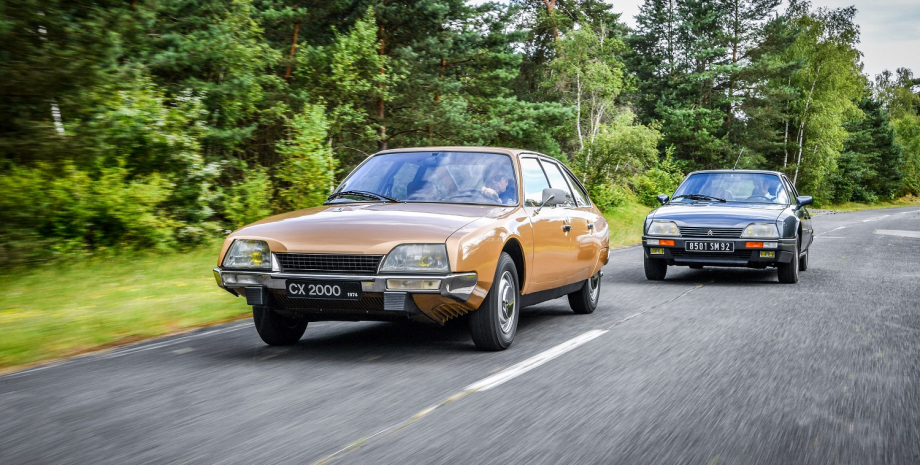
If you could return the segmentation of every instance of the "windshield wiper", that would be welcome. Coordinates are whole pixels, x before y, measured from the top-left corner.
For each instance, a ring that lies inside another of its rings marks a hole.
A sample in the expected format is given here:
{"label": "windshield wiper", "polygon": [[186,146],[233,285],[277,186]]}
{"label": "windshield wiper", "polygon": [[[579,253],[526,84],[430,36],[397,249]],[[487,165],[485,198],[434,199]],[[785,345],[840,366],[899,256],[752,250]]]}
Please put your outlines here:
{"label": "windshield wiper", "polygon": [[336,198],[348,195],[356,196],[378,200],[397,203],[400,202],[398,199],[393,198],[372,192],[367,191],[355,190],[348,190],[346,191],[338,192],[331,195],[326,199],[326,203]]}
{"label": "windshield wiper", "polygon": [[702,194],[686,194],[684,195],[680,195],[676,196],[671,200],[675,200],[679,198],[688,198],[694,200],[712,200],[724,203],[727,201],[721,198],[706,195]]}

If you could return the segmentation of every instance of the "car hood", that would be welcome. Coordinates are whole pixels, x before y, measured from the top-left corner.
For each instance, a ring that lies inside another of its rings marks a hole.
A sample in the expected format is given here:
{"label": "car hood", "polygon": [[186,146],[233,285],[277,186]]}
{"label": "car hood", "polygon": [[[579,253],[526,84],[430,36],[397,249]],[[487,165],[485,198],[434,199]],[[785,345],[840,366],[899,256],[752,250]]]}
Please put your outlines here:
{"label": "car hood", "polygon": [[774,222],[787,206],[774,204],[730,203],[718,204],[701,203],[679,204],[668,204],[660,207],[653,212],[653,220],[670,220],[682,226],[743,227],[752,222]]}
{"label": "car hood", "polygon": [[267,240],[273,252],[286,252],[362,254],[386,254],[396,245],[404,243],[444,243],[450,235],[462,227],[480,218],[498,216],[511,210],[507,207],[449,204],[415,203],[397,203],[375,204],[362,203],[358,204],[334,204],[277,215],[247,226],[233,233],[229,238],[246,238]]}

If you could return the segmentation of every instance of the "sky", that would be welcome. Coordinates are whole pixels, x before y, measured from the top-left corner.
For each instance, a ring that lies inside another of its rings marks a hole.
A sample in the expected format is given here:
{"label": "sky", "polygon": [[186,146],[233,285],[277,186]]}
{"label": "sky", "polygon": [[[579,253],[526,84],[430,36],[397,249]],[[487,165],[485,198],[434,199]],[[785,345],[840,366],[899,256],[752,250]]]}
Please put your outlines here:
{"label": "sky", "polygon": [[[916,76],[920,75],[920,0],[812,0],[813,7],[841,8],[853,5],[857,8],[856,23],[860,25],[861,43],[856,47],[863,53],[864,73],[871,78],[885,69],[892,71],[900,67],[910,68]],[[621,19],[629,26],[635,26],[634,18],[643,0],[606,0],[613,5],[615,12],[623,13]],[[782,12],[788,4],[785,0],[779,8]],[[471,3],[483,3],[484,0],[472,0]]]}
{"label": "sky", "polygon": [[[854,5],[857,9],[855,21],[860,27],[861,43],[856,47],[863,53],[864,73],[872,78],[885,69],[892,71],[900,67],[911,68],[916,76],[920,74],[920,0],[812,0],[813,8],[825,7],[840,8]],[[623,13],[621,19],[631,27],[635,26],[635,17],[643,0],[607,0],[614,6],[613,11]],[[784,1],[779,8],[782,12],[789,3]]]}

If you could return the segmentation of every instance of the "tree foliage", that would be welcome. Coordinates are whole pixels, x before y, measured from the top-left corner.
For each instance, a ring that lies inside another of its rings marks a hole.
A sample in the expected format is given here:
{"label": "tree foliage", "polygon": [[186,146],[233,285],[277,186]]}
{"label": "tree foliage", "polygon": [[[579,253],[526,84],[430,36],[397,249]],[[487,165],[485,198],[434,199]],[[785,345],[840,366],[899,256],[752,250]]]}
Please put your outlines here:
{"label": "tree foliage", "polygon": [[0,255],[23,260],[51,246],[62,253],[88,252],[103,247],[173,247],[190,244],[273,213],[320,204],[333,185],[370,154],[382,148],[434,145],[495,145],[537,150],[568,161],[602,206],[613,208],[634,198],[647,203],[674,186],[688,170],[733,166],[783,170],[819,202],[846,200],[869,201],[920,191],[920,97],[911,70],[886,71],[870,85],[861,70],[855,9],[821,9],[799,0],[782,7],[778,0],[645,0],[634,30],[627,29],[609,3],[599,0],[519,0],[472,5],[463,0],[165,0],[109,1],[21,0],[0,5]]}

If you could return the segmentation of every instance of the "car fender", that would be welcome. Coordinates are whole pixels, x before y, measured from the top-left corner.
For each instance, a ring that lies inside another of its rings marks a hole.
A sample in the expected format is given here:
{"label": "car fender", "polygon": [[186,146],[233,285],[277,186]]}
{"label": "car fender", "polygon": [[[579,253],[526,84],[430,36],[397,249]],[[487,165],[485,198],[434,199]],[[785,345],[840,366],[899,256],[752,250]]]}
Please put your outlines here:
{"label": "car fender", "polygon": [[[477,273],[477,284],[467,304],[477,309],[491,288],[500,255],[506,244],[513,239],[519,242],[523,251],[525,272],[531,265],[533,257],[533,232],[529,221],[521,208],[516,208],[508,212],[501,212],[496,215],[489,215],[470,223],[452,234],[446,241],[452,271],[458,273],[474,271]],[[525,291],[527,284],[526,278],[521,290]]]}

